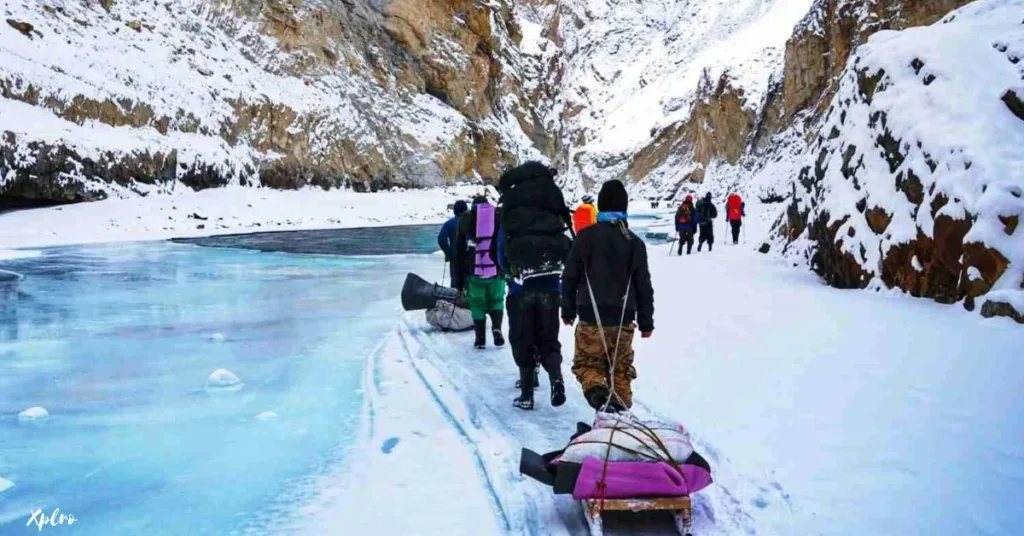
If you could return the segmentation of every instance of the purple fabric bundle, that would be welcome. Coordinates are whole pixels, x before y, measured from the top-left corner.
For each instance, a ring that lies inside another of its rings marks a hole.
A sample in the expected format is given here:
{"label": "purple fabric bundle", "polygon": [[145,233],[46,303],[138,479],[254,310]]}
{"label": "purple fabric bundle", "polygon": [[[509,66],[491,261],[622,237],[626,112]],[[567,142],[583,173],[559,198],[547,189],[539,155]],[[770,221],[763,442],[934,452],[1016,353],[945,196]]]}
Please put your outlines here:
{"label": "purple fabric bundle", "polygon": [[[523,447],[520,459],[520,473],[552,487],[555,494],[571,494],[574,499],[618,499],[672,497],[689,496],[713,484],[711,465],[700,454],[688,448],[690,453],[685,460],[666,461],[650,461],[646,455],[630,459],[606,460],[607,453],[599,456],[588,453],[577,461],[567,461],[566,448],[541,455]],[[582,422],[577,424],[577,431],[571,438],[575,440],[596,429]],[[624,425],[631,423],[613,423],[599,416],[595,424],[602,428]],[[665,424],[649,421],[654,428],[638,422],[633,424],[645,426],[647,432],[657,429],[666,430]],[[668,429],[673,430],[685,431],[680,425]],[[658,456],[659,460],[669,459]]]}
{"label": "purple fabric bundle", "polygon": [[[584,460],[573,490],[573,499],[596,498],[610,498],[667,497],[686,496],[705,488],[713,482],[710,473],[702,467],[688,464],[680,464],[680,470],[665,462],[609,461],[606,469],[604,460],[594,457],[589,457]],[[599,485],[603,474],[604,490],[602,495]]]}
{"label": "purple fabric bundle", "polygon": [[477,241],[475,252],[474,275],[483,278],[492,278],[497,276],[497,268],[490,252],[495,232],[495,208],[487,202],[475,206],[476,216],[476,225],[475,234]]}

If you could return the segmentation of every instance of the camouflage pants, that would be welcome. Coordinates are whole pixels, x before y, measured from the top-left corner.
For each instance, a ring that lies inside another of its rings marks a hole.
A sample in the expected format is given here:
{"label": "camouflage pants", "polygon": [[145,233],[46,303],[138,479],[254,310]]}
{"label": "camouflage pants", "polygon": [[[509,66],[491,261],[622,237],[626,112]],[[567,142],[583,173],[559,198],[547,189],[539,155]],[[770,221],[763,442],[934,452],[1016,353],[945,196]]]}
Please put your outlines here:
{"label": "camouflage pants", "polygon": [[634,355],[632,344],[635,329],[635,325],[604,327],[604,336],[607,343],[608,353],[606,353],[601,331],[596,325],[579,322],[575,334],[575,350],[572,371],[581,385],[584,393],[597,386],[609,387],[609,364],[608,355],[615,351],[616,340],[618,336],[618,351],[615,359],[614,390],[624,405],[628,408],[632,406],[632,398],[631,381],[636,378],[636,371],[633,365]]}

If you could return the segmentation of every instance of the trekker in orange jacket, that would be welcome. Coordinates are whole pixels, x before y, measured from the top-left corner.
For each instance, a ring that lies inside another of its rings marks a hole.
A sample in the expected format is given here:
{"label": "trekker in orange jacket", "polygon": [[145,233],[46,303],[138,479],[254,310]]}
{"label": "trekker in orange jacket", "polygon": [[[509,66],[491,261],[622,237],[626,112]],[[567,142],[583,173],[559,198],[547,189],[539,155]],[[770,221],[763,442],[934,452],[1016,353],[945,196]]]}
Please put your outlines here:
{"label": "trekker in orange jacket", "polygon": [[597,208],[593,205],[594,199],[589,195],[585,195],[582,200],[582,204],[573,212],[573,224],[574,230],[577,234],[583,229],[597,222]]}
{"label": "trekker in orange jacket", "polygon": [[737,193],[733,193],[727,198],[726,209],[726,220],[730,223],[733,241],[734,244],[737,244],[739,240],[740,230],[742,223],[742,219],[745,215],[745,204]]}

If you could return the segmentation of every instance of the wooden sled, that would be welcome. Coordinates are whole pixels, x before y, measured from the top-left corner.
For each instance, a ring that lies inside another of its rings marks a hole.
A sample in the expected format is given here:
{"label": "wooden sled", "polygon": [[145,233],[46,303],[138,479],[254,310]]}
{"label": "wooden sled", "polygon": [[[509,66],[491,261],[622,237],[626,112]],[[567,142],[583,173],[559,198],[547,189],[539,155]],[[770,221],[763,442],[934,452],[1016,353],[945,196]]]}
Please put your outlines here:
{"label": "wooden sled", "polygon": [[[692,505],[689,497],[670,497],[664,498],[604,499],[603,504],[603,511],[625,511],[636,512],[665,510],[672,511],[676,527],[681,536],[692,536]],[[586,520],[589,527],[591,536],[603,536],[602,503],[601,499],[583,499],[582,503]]]}

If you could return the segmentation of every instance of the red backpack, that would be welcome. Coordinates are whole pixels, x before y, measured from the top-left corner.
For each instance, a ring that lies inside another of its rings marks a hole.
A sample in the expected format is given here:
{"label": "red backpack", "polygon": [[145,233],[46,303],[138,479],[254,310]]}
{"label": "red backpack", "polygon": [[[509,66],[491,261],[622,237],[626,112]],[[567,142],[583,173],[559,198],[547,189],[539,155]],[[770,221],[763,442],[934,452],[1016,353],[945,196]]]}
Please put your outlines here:
{"label": "red backpack", "polygon": [[736,193],[729,196],[727,203],[727,216],[730,221],[742,220],[742,200]]}
{"label": "red backpack", "polygon": [[677,223],[682,224],[688,224],[692,221],[693,209],[692,205],[685,203],[680,207],[679,219]]}

